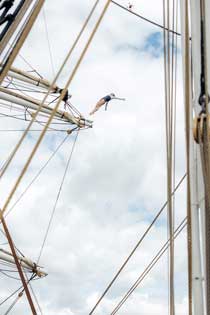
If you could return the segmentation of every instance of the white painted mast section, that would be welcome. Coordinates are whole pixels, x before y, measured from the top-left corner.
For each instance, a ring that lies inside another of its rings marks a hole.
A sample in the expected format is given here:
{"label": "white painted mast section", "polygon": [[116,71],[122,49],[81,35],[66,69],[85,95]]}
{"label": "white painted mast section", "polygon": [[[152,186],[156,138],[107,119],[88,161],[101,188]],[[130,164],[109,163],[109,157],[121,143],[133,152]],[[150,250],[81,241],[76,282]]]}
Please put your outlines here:
{"label": "white painted mast section", "polygon": [[[37,276],[42,277],[47,276],[47,273],[43,271],[41,271],[39,266],[38,266],[29,259],[25,257],[20,257],[22,256],[17,255],[19,261],[22,267],[27,270],[31,271],[37,274]],[[2,259],[2,261],[10,263],[13,265],[16,265],[12,254],[9,252],[5,250],[0,248],[0,262]]]}
{"label": "white painted mast section", "polygon": [[[189,46],[189,51],[191,51],[191,41],[194,49],[191,58],[192,56],[193,70],[196,66],[196,72],[191,73],[190,77],[194,79],[191,82],[191,112],[192,120],[191,118],[190,149],[190,164],[191,198],[192,242],[192,281],[193,315],[205,315],[204,298],[205,296],[203,283],[204,279],[203,271],[204,269],[202,255],[204,253],[205,243],[204,234],[205,228],[202,224],[202,221],[199,214],[203,215],[204,211],[204,186],[203,181],[199,146],[195,142],[193,138],[192,128],[193,120],[193,108],[196,113],[200,112],[201,108],[198,104],[200,90],[197,90],[200,85],[200,33],[198,34],[200,27],[200,19],[198,19],[199,15],[195,16],[199,11],[199,1],[195,0],[191,1],[191,24],[192,41],[188,40]],[[186,47],[185,36],[185,1],[180,1],[181,7],[181,17],[182,39],[183,75],[184,83],[185,81],[185,63],[184,65]],[[197,87],[196,91],[195,87]]]}
{"label": "white painted mast section", "polygon": [[[27,109],[31,109],[35,111],[37,110],[41,103],[41,102],[31,97],[23,95],[21,95],[8,89],[1,87],[0,88],[0,99],[10,102],[23,107]],[[55,112],[55,117],[59,118],[69,123],[77,125],[78,127],[82,127],[86,126],[90,127],[92,126],[92,122],[83,118],[79,118],[75,117],[69,113],[59,110],[57,110],[56,114]],[[41,106],[40,112],[50,115],[53,109],[45,104]]]}

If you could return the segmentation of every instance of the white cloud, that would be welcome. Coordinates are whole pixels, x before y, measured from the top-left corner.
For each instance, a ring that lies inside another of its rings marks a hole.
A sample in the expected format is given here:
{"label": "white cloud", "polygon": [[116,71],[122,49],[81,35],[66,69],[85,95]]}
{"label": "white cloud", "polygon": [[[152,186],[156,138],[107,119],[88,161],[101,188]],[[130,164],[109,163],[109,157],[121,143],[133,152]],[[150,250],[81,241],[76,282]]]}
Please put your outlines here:
{"label": "white cloud", "polygon": [[[102,109],[94,115],[94,128],[80,133],[68,173],[41,259],[41,263],[49,273],[47,278],[34,282],[33,286],[45,315],[51,314],[87,314],[145,230],[152,219],[166,199],[166,188],[163,61],[162,56],[157,58],[143,50],[145,40],[157,29],[122,11],[112,4],[83,62],[70,87],[73,104],[83,113],[87,115],[99,98],[113,91],[118,95],[126,98],[126,102],[112,101],[106,112]],[[49,165],[7,218],[10,229],[17,245],[29,257],[37,259],[68,156],[74,139],[70,138]],[[56,70],[61,62],[82,24],[94,0],[81,5],[78,1],[61,0],[59,5],[48,1],[45,9]],[[144,269],[159,249],[166,239],[166,227],[159,223],[152,231],[123,273],[122,276],[104,300],[97,314],[110,313],[113,307]],[[161,272],[167,269],[167,262],[164,258],[152,272],[125,307],[119,313],[139,314],[140,309],[144,315],[158,313],[167,314],[167,273]],[[52,78],[42,14],[23,48],[22,53],[33,66],[47,78]],[[44,163],[63,137],[59,134],[47,136],[31,165],[15,196],[14,201]],[[4,200],[38,135],[33,132],[31,137],[26,140],[25,145],[18,155],[5,180],[1,182],[2,201]],[[181,77],[178,83],[178,112],[177,141],[182,149],[177,145],[177,164],[176,175],[178,181],[185,172],[184,157],[184,133],[181,90]],[[133,1],[135,9],[140,13],[161,23],[161,1],[156,1],[151,8],[149,1]],[[0,134],[2,141],[1,164],[5,159],[21,134],[9,133],[5,142],[5,134]],[[176,205],[176,220],[180,222],[185,215],[185,199],[183,190],[178,197]],[[185,285],[182,297],[177,297],[177,306],[178,314],[186,314],[186,284],[177,283],[178,288]],[[176,273],[184,273],[186,256],[176,254]],[[24,122],[16,122],[2,119],[2,128],[19,128],[25,126]],[[24,312],[29,309],[25,297],[24,302],[16,306],[16,312]],[[59,82],[63,83],[69,74],[68,66]],[[177,246],[185,252],[183,235]],[[118,48],[133,45],[140,50],[123,49],[119,51]],[[5,279],[1,277],[2,287],[7,285]],[[2,299],[5,294],[5,289],[0,289]],[[15,289],[17,285],[11,284],[9,290]],[[23,62],[19,60],[16,65],[23,66]],[[77,49],[72,62],[78,55]],[[160,282],[162,289],[157,293]]]}

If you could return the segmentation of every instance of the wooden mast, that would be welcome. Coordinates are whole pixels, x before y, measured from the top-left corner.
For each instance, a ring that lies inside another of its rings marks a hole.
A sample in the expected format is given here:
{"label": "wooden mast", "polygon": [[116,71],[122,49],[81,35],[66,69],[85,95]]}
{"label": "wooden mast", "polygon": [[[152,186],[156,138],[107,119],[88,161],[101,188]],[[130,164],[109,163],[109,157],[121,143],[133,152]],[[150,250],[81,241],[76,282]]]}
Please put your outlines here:
{"label": "wooden mast", "polygon": [[22,46],[32,27],[42,7],[44,3],[44,0],[37,0],[35,5],[31,13],[21,34],[12,51],[8,57],[1,72],[0,77],[0,83],[2,83],[2,82],[10,68],[14,60]]}
{"label": "wooden mast", "polygon": [[5,233],[8,240],[9,245],[13,255],[17,269],[23,285],[31,310],[33,315],[37,315],[37,314],[30,292],[28,288],[28,284],[26,281],[22,268],[17,256],[13,241],[12,239],[9,231],[5,220],[1,211],[0,210],[0,215],[2,224],[4,228]]}
{"label": "wooden mast", "polygon": [[[30,13],[30,15],[14,47],[7,58],[7,59],[2,68],[0,75],[0,84],[2,83],[14,60],[22,46],[34,23],[44,3],[44,0],[37,0],[36,3]],[[12,238],[10,234],[7,226],[2,212],[0,210],[0,215],[1,221],[3,225],[5,233],[9,243],[10,248],[22,282],[27,298],[29,304],[33,315],[37,315],[37,314],[30,292],[28,288],[28,284],[25,279],[21,265],[18,259]],[[0,47],[0,55],[2,55],[4,49],[7,45],[10,39],[13,35],[18,26],[22,21],[23,16],[25,15],[29,8],[32,2],[31,0],[21,1],[23,5],[20,9],[15,19],[11,24],[10,28],[9,28],[7,33],[5,33],[3,38],[1,38]]]}

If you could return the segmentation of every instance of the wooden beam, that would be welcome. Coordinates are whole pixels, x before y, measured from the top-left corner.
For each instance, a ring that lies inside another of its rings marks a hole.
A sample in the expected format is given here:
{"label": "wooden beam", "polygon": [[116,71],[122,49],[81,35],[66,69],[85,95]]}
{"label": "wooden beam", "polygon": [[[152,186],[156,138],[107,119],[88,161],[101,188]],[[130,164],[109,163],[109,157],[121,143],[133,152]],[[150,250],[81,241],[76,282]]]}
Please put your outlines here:
{"label": "wooden beam", "polygon": [[43,5],[45,1],[46,0],[37,0],[37,2],[35,6],[32,11],[31,15],[26,24],[21,34],[12,51],[7,59],[6,63],[4,67],[1,72],[0,77],[0,84],[1,84],[6,75],[10,68],[13,62],[20,50],[33,25]]}
{"label": "wooden beam", "polygon": [[2,222],[5,233],[6,236],[12,253],[15,261],[16,267],[17,265],[18,272],[20,276],[24,289],[25,292],[33,315],[37,315],[36,308],[35,310],[34,304],[32,300],[30,292],[27,285],[26,280],[23,273],[21,266],[18,259],[13,241],[7,226],[6,222],[4,218],[1,209],[0,212],[1,222]]}

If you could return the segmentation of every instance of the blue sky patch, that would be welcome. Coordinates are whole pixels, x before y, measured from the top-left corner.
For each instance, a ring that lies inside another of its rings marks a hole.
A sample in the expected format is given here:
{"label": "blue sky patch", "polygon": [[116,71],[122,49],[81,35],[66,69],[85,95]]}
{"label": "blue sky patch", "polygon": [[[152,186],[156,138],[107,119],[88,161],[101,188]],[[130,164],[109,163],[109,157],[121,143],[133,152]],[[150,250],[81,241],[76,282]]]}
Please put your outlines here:
{"label": "blue sky patch", "polygon": [[142,52],[146,52],[156,58],[158,58],[163,55],[163,40],[162,33],[160,32],[156,32],[154,33],[153,33],[146,38],[143,44],[139,45],[134,44],[130,43],[124,43],[119,45],[115,48],[117,53],[123,51],[131,51],[135,54],[141,53]]}
{"label": "blue sky patch", "polygon": [[145,43],[144,48],[144,50],[150,53],[153,57],[158,58],[163,54],[163,40],[162,35],[159,31],[148,36]]}

